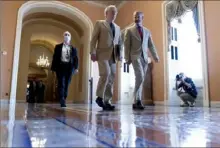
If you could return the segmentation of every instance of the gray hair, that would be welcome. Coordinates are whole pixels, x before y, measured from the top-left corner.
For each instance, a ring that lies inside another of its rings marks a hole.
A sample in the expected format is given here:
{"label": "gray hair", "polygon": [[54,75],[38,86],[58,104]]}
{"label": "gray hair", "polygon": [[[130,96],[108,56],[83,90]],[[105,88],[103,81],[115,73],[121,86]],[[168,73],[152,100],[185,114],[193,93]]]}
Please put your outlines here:
{"label": "gray hair", "polygon": [[65,31],[63,34],[64,37],[65,34],[69,34],[71,37],[71,33],[69,31]]}
{"label": "gray hair", "polygon": [[104,11],[106,17],[106,13],[111,10],[116,12],[117,14],[117,9],[115,5],[110,5],[106,7]]}

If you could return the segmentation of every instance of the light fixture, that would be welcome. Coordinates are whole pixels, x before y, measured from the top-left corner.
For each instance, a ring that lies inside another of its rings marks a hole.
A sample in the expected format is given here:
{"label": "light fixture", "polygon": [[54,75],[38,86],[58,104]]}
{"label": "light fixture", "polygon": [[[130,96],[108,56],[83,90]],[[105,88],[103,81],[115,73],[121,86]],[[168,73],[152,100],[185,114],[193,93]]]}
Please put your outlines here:
{"label": "light fixture", "polygon": [[37,63],[36,61],[37,66],[42,67],[49,67],[50,64],[47,56],[44,56],[44,53],[43,56],[40,56],[37,61]]}
{"label": "light fixture", "polygon": [[30,86],[29,82],[28,84],[27,82],[27,88],[31,87]]}

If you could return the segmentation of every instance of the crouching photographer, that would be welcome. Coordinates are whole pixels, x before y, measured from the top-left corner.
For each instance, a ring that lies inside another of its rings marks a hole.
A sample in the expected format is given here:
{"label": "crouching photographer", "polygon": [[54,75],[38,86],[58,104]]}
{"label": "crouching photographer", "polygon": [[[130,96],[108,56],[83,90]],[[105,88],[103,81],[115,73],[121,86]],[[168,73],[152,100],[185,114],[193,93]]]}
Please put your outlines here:
{"label": "crouching photographer", "polygon": [[197,90],[195,85],[191,78],[187,77],[186,77],[184,73],[179,73],[181,74],[176,75],[176,86],[177,94],[181,99],[181,100],[185,103],[179,106],[184,107],[186,107],[191,106],[189,107],[194,107],[196,98],[197,98]]}

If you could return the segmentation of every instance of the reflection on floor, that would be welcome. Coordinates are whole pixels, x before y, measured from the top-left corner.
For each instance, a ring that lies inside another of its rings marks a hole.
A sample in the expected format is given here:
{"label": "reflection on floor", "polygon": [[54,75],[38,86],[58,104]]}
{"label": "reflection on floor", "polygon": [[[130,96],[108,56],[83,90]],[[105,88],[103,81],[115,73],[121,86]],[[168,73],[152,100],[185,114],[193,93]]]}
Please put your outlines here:
{"label": "reflection on floor", "polygon": [[[131,106],[126,105],[122,106],[118,106],[116,111],[112,112],[101,111],[96,105],[92,106],[82,105],[70,105],[66,108],[62,109],[57,105],[48,104],[44,105],[34,104],[16,104],[16,115],[13,130],[9,130],[9,124],[7,116],[1,116],[1,144],[5,138],[10,141],[11,132],[13,132],[13,138],[11,138],[12,147],[116,147],[167,147],[171,146],[176,147],[219,147],[220,143],[219,139],[220,135],[220,130],[219,126],[220,118],[220,108],[215,108],[211,109],[207,108],[190,108],[168,107],[156,106],[158,107],[148,107],[143,111],[133,111]],[[8,112],[7,108],[1,108],[1,111]],[[8,134],[2,134],[2,130],[6,133]]]}

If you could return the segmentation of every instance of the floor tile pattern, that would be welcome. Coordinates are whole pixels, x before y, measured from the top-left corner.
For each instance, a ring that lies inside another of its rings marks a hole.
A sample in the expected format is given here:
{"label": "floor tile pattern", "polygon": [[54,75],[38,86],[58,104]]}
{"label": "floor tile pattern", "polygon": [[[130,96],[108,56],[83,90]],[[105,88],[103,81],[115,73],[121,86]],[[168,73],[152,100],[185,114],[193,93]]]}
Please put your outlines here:
{"label": "floor tile pattern", "polygon": [[[20,103],[16,105],[16,111],[13,132],[12,145],[14,147],[117,147],[188,147],[220,147],[220,143],[219,139],[220,135],[220,130],[219,126],[220,118],[220,108],[185,108],[160,106],[152,107],[148,107],[143,111],[133,111],[131,106],[125,105],[117,106],[116,111],[103,111],[95,105],[70,105],[66,108],[60,108],[59,105],[53,104],[28,104]],[[10,133],[12,130],[8,131],[9,119],[5,116],[1,116],[1,133]],[[9,140],[9,134],[1,135],[1,142]],[[8,108],[6,107],[0,110],[2,112],[7,112]]]}

